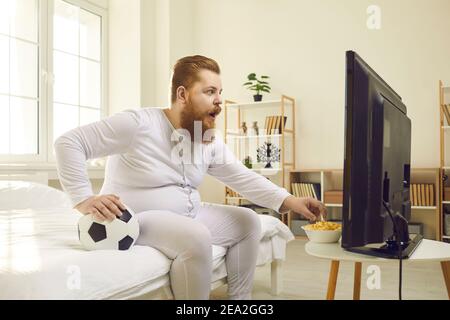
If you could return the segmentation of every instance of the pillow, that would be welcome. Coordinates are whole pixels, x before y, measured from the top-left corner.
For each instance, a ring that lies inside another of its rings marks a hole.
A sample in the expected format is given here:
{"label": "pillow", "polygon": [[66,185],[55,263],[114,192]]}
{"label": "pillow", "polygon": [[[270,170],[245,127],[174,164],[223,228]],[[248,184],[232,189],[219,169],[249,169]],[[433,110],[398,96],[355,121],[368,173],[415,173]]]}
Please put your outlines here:
{"label": "pillow", "polygon": [[27,209],[39,209],[61,207],[72,207],[72,204],[68,195],[62,191],[40,183],[34,182],[20,181],[0,180],[0,210],[9,210],[14,209],[18,210]]}
{"label": "pillow", "polygon": [[263,214],[259,214],[261,222],[262,233],[261,238],[262,240],[266,239],[270,239],[272,237],[277,234],[287,241],[291,241],[295,238],[293,234],[289,228],[282,222],[278,219],[272,216]]}

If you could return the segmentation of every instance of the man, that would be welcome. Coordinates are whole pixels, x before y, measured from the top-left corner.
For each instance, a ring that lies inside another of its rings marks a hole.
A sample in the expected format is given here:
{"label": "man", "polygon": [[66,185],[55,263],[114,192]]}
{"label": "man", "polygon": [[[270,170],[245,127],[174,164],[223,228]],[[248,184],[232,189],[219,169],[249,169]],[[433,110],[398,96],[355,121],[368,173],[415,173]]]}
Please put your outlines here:
{"label": "man", "polygon": [[[249,209],[240,207],[201,203],[197,188],[201,183],[205,174],[212,175],[256,204],[282,212],[292,210],[313,221],[321,214],[327,214],[322,202],[309,198],[297,198],[268,180],[248,169],[238,161],[220,139],[215,139],[211,133],[221,109],[221,96],[222,88],[219,65],[213,60],[202,56],[191,56],[180,59],[174,66],[171,93],[171,105],[169,109],[146,108],[121,112],[101,121],[74,129],[59,137],[55,143],[58,171],[63,188],[70,196],[76,209],[83,214],[92,214],[98,220],[111,220],[120,215],[125,203],[136,212],[141,231],[136,243],[156,248],[173,260],[170,273],[171,286],[175,299],[209,299],[212,268],[212,244],[227,247],[226,262],[228,278],[228,294],[230,299],[250,299],[261,231],[260,223],[256,213]],[[99,196],[93,194],[85,168],[86,159],[108,156],[104,183]]]}

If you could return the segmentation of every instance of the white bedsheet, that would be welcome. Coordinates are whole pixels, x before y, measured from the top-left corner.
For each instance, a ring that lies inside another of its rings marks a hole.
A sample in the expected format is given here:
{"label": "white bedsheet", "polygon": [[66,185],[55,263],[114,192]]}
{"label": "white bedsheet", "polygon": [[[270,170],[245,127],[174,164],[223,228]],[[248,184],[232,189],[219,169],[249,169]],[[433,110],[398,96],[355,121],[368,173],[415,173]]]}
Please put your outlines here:
{"label": "white bedsheet", "polygon": [[[70,208],[70,202],[62,192],[42,185],[12,184],[6,185],[0,181],[0,299],[122,299],[135,297],[155,290],[168,284],[168,273],[171,262],[167,257],[157,250],[147,246],[135,246],[129,251],[104,250],[100,251],[85,251],[78,242],[76,224],[80,216],[79,212]],[[263,231],[257,265],[261,265],[276,259],[284,259],[286,243],[294,238],[288,227],[275,218],[260,215]],[[226,274],[224,262],[225,248],[213,246],[213,282]],[[52,207],[47,209],[45,203],[50,203]],[[56,201],[46,201],[49,197]]]}

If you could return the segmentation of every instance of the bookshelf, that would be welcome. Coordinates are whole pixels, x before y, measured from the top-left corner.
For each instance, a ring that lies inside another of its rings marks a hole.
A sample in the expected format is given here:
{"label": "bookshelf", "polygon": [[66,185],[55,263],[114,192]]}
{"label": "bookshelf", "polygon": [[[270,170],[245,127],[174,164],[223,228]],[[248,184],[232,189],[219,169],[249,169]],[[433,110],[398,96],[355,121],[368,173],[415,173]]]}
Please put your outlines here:
{"label": "bookshelf", "polygon": [[439,201],[440,223],[440,231],[441,239],[450,243],[450,179],[448,178],[450,174],[450,150],[447,146],[450,136],[450,86],[445,86],[442,81],[439,81],[439,91],[440,137],[440,180]]}
{"label": "bookshelf", "polygon": [[[249,102],[239,103],[229,100],[225,100],[224,105],[225,129],[225,142],[234,153],[238,159],[245,164],[245,159],[250,157],[246,165],[255,172],[264,176],[280,186],[287,188],[288,175],[289,169],[293,169],[295,165],[295,142],[296,138],[295,131],[296,102],[294,98],[285,95],[281,95],[279,100],[272,100],[257,102]],[[279,151],[274,151],[279,154],[279,161],[272,162],[270,168],[266,168],[267,162],[260,159],[261,157],[257,150],[261,148],[267,144],[269,144]],[[243,205],[251,203],[246,199],[229,188],[225,186],[225,204]],[[280,218],[287,224],[287,213]],[[243,121],[246,125],[246,130],[243,129]],[[254,126],[256,121],[257,129]]]}
{"label": "bookshelf", "polygon": [[[415,168],[411,170],[411,184],[423,186],[424,192],[413,195],[415,205],[412,206],[411,221],[411,231],[415,231],[421,228],[425,238],[436,240],[441,240],[441,224],[439,200],[440,168]],[[342,219],[343,173],[343,169],[310,169],[306,170],[292,170],[289,174],[289,186],[288,190],[295,195],[295,190],[293,190],[293,184],[297,183],[316,184],[320,185],[321,200],[327,208],[328,214],[328,220],[340,222]],[[301,219],[298,214],[288,213],[288,225],[295,235],[302,236],[301,226],[308,223],[308,221]],[[432,192],[426,191],[425,185],[434,185]],[[424,200],[419,202],[417,199],[422,193]]]}

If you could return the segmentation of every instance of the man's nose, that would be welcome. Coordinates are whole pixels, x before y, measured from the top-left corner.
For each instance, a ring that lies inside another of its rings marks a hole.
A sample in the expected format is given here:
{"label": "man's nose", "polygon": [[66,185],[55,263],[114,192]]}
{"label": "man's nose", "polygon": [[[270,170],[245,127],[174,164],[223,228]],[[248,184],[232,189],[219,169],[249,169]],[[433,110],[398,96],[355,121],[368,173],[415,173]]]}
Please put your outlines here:
{"label": "man's nose", "polygon": [[214,104],[220,106],[222,105],[222,99],[221,95],[218,95],[215,100]]}

